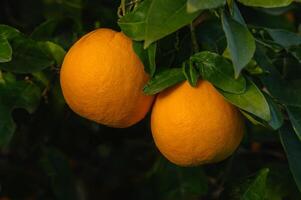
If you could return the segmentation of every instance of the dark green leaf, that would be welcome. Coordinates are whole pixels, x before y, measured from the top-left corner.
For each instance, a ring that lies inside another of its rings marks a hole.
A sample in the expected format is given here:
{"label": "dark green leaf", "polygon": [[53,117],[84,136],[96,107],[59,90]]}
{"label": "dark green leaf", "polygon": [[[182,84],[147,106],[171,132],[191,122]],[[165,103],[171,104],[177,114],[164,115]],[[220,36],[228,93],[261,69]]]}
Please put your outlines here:
{"label": "dark green leaf", "polygon": [[153,43],[146,49],[143,48],[143,42],[139,42],[135,41],[133,43],[133,48],[135,52],[138,56],[144,65],[144,70],[152,77],[154,74],[156,70],[156,51],[157,47],[156,43]]}
{"label": "dark green leaf", "polygon": [[294,1],[292,0],[237,0],[243,4],[248,6],[261,7],[269,8],[282,7],[286,6],[292,3]]}
{"label": "dark green leaf", "polygon": [[12,47],[13,51],[13,56],[11,61],[7,63],[0,63],[0,69],[4,69],[11,72],[22,73],[30,73],[42,70],[54,64],[54,60],[48,55],[47,49],[42,48],[42,46],[37,42],[26,37],[22,36],[13,39],[10,43]]}
{"label": "dark green leaf", "polygon": [[267,123],[275,130],[279,129],[282,125],[284,120],[282,112],[281,112],[279,107],[270,96],[266,95],[265,95],[267,102],[268,102],[271,113],[271,120]]}
{"label": "dark green leaf", "polygon": [[176,1],[172,0],[145,0],[132,12],[127,14],[123,17],[122,17],[118,23],[124,33],[133,39],[139,41],[144,40],[144,48],[147,48],[151,43],[160,39],[184,26],[190,23],[193,19],[199,15],[199,12],[191,13],[187,13],[186,8],[186,0],[180,0]]}
{"label": "dark green leaf", "polygon": [[188,62],[184,62],[183,65],[182,70],[183,68],[183,73],[185,77],[188,81],[191,86],[196,87],[198,80],[199,74],[197,70],[195,68],[193,64],[189,60]]}
{"label": "dark green leaf", "polygon": [[1,112],[0,117],[0,146],[2,147],[8,145],[13,135],[16,126],[12,118],[11,113],[15,108],[21,108],[26,109],[29,113],[33,113],[33,112],[37,107],[39,105],[41,93],[40,89],[37,86],[30,82],[24,81],[17,81],[13,79],[5,80],[9,75],[4,74],[4,78],[0,84],[0,108]]}
{"label": "dark green leaf", "polygon": [[7,39],[0,35],[0,63],[7,62],[9,62],[11,60],[12,56],[12,49]]}
{"label": "dark green leaf", "polygon": [[174,165],[162,158],[156,162],[152,173],[152,177],[156,184],[155,188],[160,195],[161,199],[171,200],[175,199],[180,200],[195,199],[192,197],[197,197],[206,193],[208,189],[207,180],[203,171],[201,167],[193,167],[187,168],[179,167]]}
{"label": "dark green leaf", "polygon": [[289,118],[296,133],[299,138],[300,142],[301,140],[301,101],[299,105],[286,105],[286,109],[288,113],[289,117]]}
{"label": "dark green leaf", "polygon": [[296,33],[285,30],[275,29],[265,29],[270,35],[275,42],[286,48],[293,46],[301,45],[301,35],[300,35]]}
{"label": "dark green leaf", "polygon": [[240,75],[236,80],[234,77],[234,73],[232,64],[226,60],[226,59],[219,55],[211,52],[206,51],[195,54],[191,58],[191,62],[196,65],[200,72],[202,76],[202,78],[207,80],[214,84],[217,87],[227,92],[239,94],[244,92],[246,88],[246,81],[244,77]]}
{"label": "dark green leaf", "polygon": [[246,27],[228,16],[223,12],[222,17],[222,23],[224,31],[226,35],[228,46],[233,64],[234,66],[235,76],[238,77],[242,69],[249,63],[252,58],[255,51],[255,41],[252,35]]}
{"label": "dark green leaf", "polygon": [[299,191],[301,191],[301,160],[299,159],[301,154],[301,143],[297,136],[294,132],[290,125],[286,124],[280,129],[279,133],[281,141],[282,144],[287,156],[289,164],[290,169],[293,175],[295,181],[298,187]]}
{"label": "dark green leaf", "polygon": [[246,91],[244,93],[240,94],[236,94],[225,92],[221,90],[220,91],[228,101],[240,108],[255,115],[260,118],[266,121],[270,121],[271,117],[269,106],[263,94],[251,80],[247,79]]}
{"label": "dark green leaf", "polygon": [[49,41],[45,41],[47,42],[39,42],[39,46],[40,44],[43,50],[44,49],[52,59],[56,61],[57,66],[60,66],[62,63],[66,53],[66,51],[60,46],[59,45]]}
{"label": "dark green leaf", "polygon": [[192,13],[193,12],[200,10],[211,9],[223,6],[226,2],[226,0],[212,0],[210,1],[206,0],[188,0],[187,3],[187,11]]}
{"label": "dark green leaf", "polygon": [[269,169],[262,169],[258,174],[254,180],[250,182],[250,183],[246,189],[245,190],[241,197],[242,200],[264,200],[265,195],[266,191],[266,186],[267,178],[269,171]]}
{"label": "dark green leaf", "polygon": [[52,148],[48,148],[44,150],[44,156],[41,161],[42,166],[50,179],[52,184],[52,189],[55,195],[58,200],[75,200],[77,199],[74,179],[67,159],[66,158],[61,152],[56,149]]}
{"label": "dark green leaf", "polygon": [[236,3],[235,2],[234,0],[233,2],[232,15],[234,20],[235,20],[241,24],[245,26],[246,26],[246,23],[240,12],[240,11]]}
{"label": "dark green leaf", "polygon": [[180,82],[185,80],[185,77],[181,68],[173,68],[161,72],[154,76],[147,84],[144,88],[143,90],[145,94],[150,95],[152,95],[162,91],[163,90]]}
{"label": "dark green leaf", "polygon": [[21,33],[16,29],[7,25],[1,24],[0,25],[0,36],[2,36],[4,38],[9,40],[19,35]]}
{"label": "dark green leaf", "polygon": [[292,47],[294,48],[290,48],[289,51],[299,62],[300,64],[301,62],[301,47]]}

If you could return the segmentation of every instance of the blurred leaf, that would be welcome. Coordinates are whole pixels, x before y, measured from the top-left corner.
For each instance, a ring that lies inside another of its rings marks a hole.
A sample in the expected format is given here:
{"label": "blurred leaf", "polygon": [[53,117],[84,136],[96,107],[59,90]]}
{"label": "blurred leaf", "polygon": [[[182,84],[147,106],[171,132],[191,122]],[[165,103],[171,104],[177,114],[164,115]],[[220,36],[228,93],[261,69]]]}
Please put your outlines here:
{"label": "blurred leaf", "polygon": [[261,7],[270,8],[279,7],[283,7],[288,5],[292,3],[294,1],[290,0],[238,0],[238,1],[247,6]]}
{"label": "blurred leaf", "polygon": [[289,118],[296,133],[300,141],[301,141],[301,101],[299,105],[286,105],[286,109],[288,113],[289,117]]}
{"label": "blurred leaf", "polygon": [[10,78],[8,74],[3,74],[4,77],[3,82],[0,83],[0,111],[1,109],[0,116],[0,146],[2,147],[8,145],[14,133],[16,126],[12,118],[11,114],[13,110],[17,108],[21,108],[26,109],[29,113],[33,113],[39,104],[41,95],[41,91],[37,86],[32,83],[28,81],[17,81],[13,78]]}
{"label": "blurred leaf", "polygon": [[47,175],[51,180],[52,185],[52,189],[55,195],[58,200],[74,200],[78,199],[76,195],[75,182],[67,159],[61,152],[54,148],[46,148],[48,149],[44,149],[44,156],[41,161],[42,166],[47,174]]}
{"label": "blurred leaf", "polygon": [[208,187],[206,177],[201,167],[195,167],[185,168],[174,165],[162,158],[155,164],[155,168],[153,169],[153,173],[152,178],[154,179],[158,195],[160,193],[160,199],[169,200],[177,199],[178,200],[182,200],[193,199],[207,193]]}
{"label": "blurred leaf", "polygon": [[265,97],[269,105],[269,106],[271,113],[271,120],[267,123],[275,130],[279,129],[283,124],[284,119],[283,116],[282,112],[280,111],[279,107],[270,96],[266,95],[265,96]]}
{"label": "blurred leaf", "polygon": [[7,39],[0,35],[0,63],[7,62],[9,62],[11,60],[12,56],[12,49],[8,41],[7,40]]}
{"label": "blurred leaf", "polygon": [[266,28],[265,30],[267,31],[275,42],[279,44],[285,48],[290,48],[288,47],[294,46],[301,45],[301,35],[300,35],[296,33],[285,30],[277,29],[270,29]]}
{"label": "blurred leaf", "polygon": [[300,141],[294,132],[290,125],[286,124],[280,129],[279,133],[282,145],[286,153],[288,160],[290,169],[293,175],[295,181],[298,187],[299,191],[301,191],[301,160],[299,159],[301,154],[301,143]]}
{"label": "blurred leaf", "polygon": [[143,90],[145,94],[149,95],[153,95],[163,90],[176,84],[185,80],[185,77],[181,68],[170,68],[172,69],[165,70],[159,73],[152,78],[146,85]]}
{"label": "blurred leaf", "polygon": [[211,9],[223,6],[226,2],[226,0],[210,0],[212,1],[204,0],[188,0],[187,3],[187,11],[191,13],[200,10]]}
{"label": "blurred leaf", "polygon": [[42,41],[50,41],[60,45],[61,46],[66,49],[70,47],[78,38],[82,33],[82,28],[79,22],[79,21],[76,20],[70,17],[63,17],[65,18],[59,17],[61,18],[53,18],[46,21],[41,24],[35,28],[31,35],[31,38],[35,40]]}
{"label": "blurred leaf", "polygon": [[157,44],[155,43],[153,43],[146,49],[143,48],[143,42],[139,42],[135,41],[133,43],[133,48],[135,52],[138,56],[142,62],[144,66],[144,70],[152,77],[154,74],[156,70],[156,54]]}
{"label": "blurred leaf", "polygon": [[45,49],[41,47],[38,42],[35,41],[24,36],[20,36],[13,39],[10,43],[12,47],[13,51],[13,57],[11,61],[7,63],[0,63],[0,69],[2,69],[6,70],[10,72],[21,73],[29,73],[39,71],[44,69],[50,66],[54,63],[54,61],[47,53]]}
{"label": "blurred leaf", "polygon": [[232,2],[232,8],[233,6],[232,11],[232,13],[233,19],[240,23],[241,24],[245,26],[246,26],[246,23],[243,17],[242,16],[240,11],[235,1]]}
{"label": "blurred leaf", "polygon": [[251,181],[247,188],[245,190],[241,197],[241,200],[264,200],[265,196],[266,188],[267,177],[269,172],[269,169],[262,169],[258,174],[253,181]]}
{"label": "blurred leaf", "polygon": [[294,48],[290,48],[289,51],[299,62],[300,64],[301,62],[301,47],[292,47]]}
{"label": "blurred leaf", "polygon": [[233,19],[223,12],[222,17],[222,23],[224,31],[226,35],[229,50],[230,50],[231,59],[232,59],[234,67],[235,77],[238,77],[241,71],[250,61],[255,51],[255,41],[252,35],[246,27]]}
{"label": "blurred leaf", "polygon": [[242,109],[253,114],[266,121],[270,121],[271,117],[269,106],[263,94],[251,80],[247,79],[246,86],[246,90],[244,93],[240,94],[236,94],[230,93],[220,90],[220,91],[228,101],[229,101],[233,104]]}
{"label": "blurred leaf", "polygon": [[189,60],[188,62],[184,62],[182,67],[184,76],[185,76],[186,80],[188,80],[189,84],[194,87],[198,86],[197,85],[199,74],[199,73],[195,68],[193,64]]}
{"label": "blurred leaf", "polygon": [[16,29],[7,25],[1,24],[0,25],[0,36],[2,36],[4,38],[9,40],[19,35],[21,33]]}
{"label": "blurred leaf", "polygon": [[205,51],[195,54],[191,57],[191,62],[196,65],[200,72],[203,78],[209,81],[217,87],[227,92],[232,93],[238,94],[243,93],[246,89],[246,82],[245,78],[241,75],[236,79],[234,77],[234,72],[232,64],[227,61],[226,59],[219,55],[211,52]]}
{"label": "blurred leaf", "polygon": [[60,66],[62,63],[66,53],[66,51],[60,46],[59,45],[49,41],[45,41],[47,42],[39,42],[39,43],[42,47],[42,49],[44,49],[48,52],[49,56],[53,58],[56,62],[57,66]]}
{"label": "blurred leaf", "polygon": [[133,39],[139,41],[144,40],[144,48],[147,48],[151,43],[160,39],[186,25],[190,23],[193,19],[199,15],[199,12],[189,14],[186,10],[186,0],[180,0],[176,1],[172,0],[145,0],[133,11],[127,14],[120,19],[118,23],[124,33]]}

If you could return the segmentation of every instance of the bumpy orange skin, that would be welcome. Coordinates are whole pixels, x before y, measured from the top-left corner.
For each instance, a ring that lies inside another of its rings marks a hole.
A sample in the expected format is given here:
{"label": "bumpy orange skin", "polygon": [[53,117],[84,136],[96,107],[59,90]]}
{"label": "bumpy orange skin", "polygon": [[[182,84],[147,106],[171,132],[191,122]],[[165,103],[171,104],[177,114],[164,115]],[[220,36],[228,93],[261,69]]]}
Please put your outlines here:
{"label": "bumpy orange skin", "polygon": [[144,70],[143,64],[132,49],[132,41],[122,33],[107,29],[98,29],[84,36],[72,46],[65,57],[60,74],[60,78],[62,90],[65,100],[72,110],[83,117],[108,126],[121,128],[130,126],[141,120],[149,110],[153,101],[153,97],[144,95],[142,90],[144,85],[148,81],[148,77]]}
{"label": "bumpy orange skin", "polygon": [[242,139],[244,130],[244,124],[239,112],[236,108],[224,100],[224,99],[209,82],[201,80],[198,84],[196,88],[191,87],[187,82],[182,83],[163,92],[158,95],[153,108],[151,118],[151,126],[153,137],[157,146],[160,151],[167,159],[176,164],[182,166],[193,166],[202,164],[218,162],[226,158],[233,153],[240,143]]}

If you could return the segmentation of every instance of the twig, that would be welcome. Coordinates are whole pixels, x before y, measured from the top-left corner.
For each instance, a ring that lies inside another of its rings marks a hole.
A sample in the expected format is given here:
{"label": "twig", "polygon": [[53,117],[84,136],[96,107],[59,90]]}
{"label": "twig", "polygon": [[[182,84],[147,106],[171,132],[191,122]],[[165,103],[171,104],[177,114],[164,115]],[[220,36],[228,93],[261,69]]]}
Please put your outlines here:
{"label": "twig", "polygon": [[198,44],[196,35],[194,25],[193,27],[193,23],[190,24],[191,39],[194,53],[200,52],[199,51],[199,44]]}

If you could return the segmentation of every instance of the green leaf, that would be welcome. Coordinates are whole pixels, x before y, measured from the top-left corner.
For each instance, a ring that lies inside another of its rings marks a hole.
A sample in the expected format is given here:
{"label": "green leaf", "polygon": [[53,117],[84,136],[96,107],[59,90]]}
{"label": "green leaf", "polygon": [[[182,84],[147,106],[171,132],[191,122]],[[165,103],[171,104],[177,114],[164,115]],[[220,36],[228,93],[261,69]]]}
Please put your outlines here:
{"label": "green leaf", "polygon": [[143,42],[134,41],[133,44],[133,48],[135,52],[138,56],[142,62],[144,66],[144,69],[152,78],[156,70],[156,54],[157,44],[155,43],[153,43],[146,49],[143,48]]}
{"label": "green leaf", "polygon": [[54,148],[46,148],[48,149],[44,149],[44,155],[41,161],[42,166],[50,179],[52,184],[52,189],[55,195],[58,200],[74,200],[78,199],[76,195],[75,182],[67,159],[61,152]]}
{"label": "green leaf", "polygon": [[45,41],[47,42],[39,42],[40,46],[41,44],[42,49],[44,49],[52,59],[56,61],[57,66],[60,66],[62,63],[66,53],[66,51],[59,45],[49,41]]}
{"label": "green leaf", "polygon": [[300,64],[301,62],[301,47],[292,47],[291,49],[290,47],[288,51],[299,61]]}
{"label": "green leaf", "polygon": [[153,95],[167,88],[185,80],[185,77],[181,68],[173,68],[171,69],[165,70],[159,73],[152,78],[146,85],[143,90],[145,94],[149,95]]}
{"label": "green leaf", "polygon": [[155,189],[158,194],[160,194],[161,199],[171,200],[174,199],[180,200],[195,199],[195,197],[198,197],[207,193],[208,187],[207,179],[201,167],[197,167],[183,168],[172,164],[168,161],[161,157],[156,163],[152,171],[151,177],[155,184]]}
{"label": "green leaf", "polygon": [[226,60],[226,59],[219,55],[208,51],[204,51],[199,53],[195,54],[191,57],[191,62],[196,65],[199,70],[201,74],[203,79],[205,79],[209,81],[217,87],[221,89],[226,92],[239,94],[244,92],[246,89],[246,81],[244,77],[240,75],[236,80],[234,77],[234,73],[232,64]]}
{"label": "green leaf", "polygon": [[204,0],[188,0],[187,3],[187,11],[191,13],[199,10],[212,9],[225,5],[226,1],[227,0],[210,0],[212,1]]}
{"label": "green leaf", "polygon": [[296,133],[300,141],[301,141],[301,101],[299,105],[287,105],[285,106],[289,116],[289,118]]}
{"label": "green leaf", "polygon": [[14,122],[11,114],[13,110],[17,108],[21,108],[26,109],[29,113],[33,113],[39,104],[41,95],[41,91],[37,86],[30,82],[24,81],[17,81],[13,79],[6,79],[11,75],[3,74],[4,77],[3,82],[0,83],[0,111],[1,109],[0,118],[0,146],[2,147],[8,145],[14,133],[16,126]]}
{"label": "green leaf", "polygon": [[301,45],[301,35],[300,35],[296,33],[285,30],[277,29],[267,29],[266,27],[265,31],[266,30],[275,42],[279,44],[285,48],[290,48],[288,47],[294,46]]}
{"label": "green leaf", "polygon": [[124,33],[130,37],[134,40],[140,41],[144,40],[144,48],[147,48],[151,43],[160,39],[166,36],[184,26],[188,24],[195,18],[199,15],[200,12],[191,13],[187,13],[186,8],[186,0],[145,0],[133,11],[127,14],[120,19],[118,23]]}
{"label": "green leaf", "polygon": [[242,69],[249,63],[252,58],[255,51],[255,41],[252,35],[246,27],[228,16],[223,12],[222,17],[222,23],[224,31],[225,32],[229,50],[234,67],[235,77],[238,77]]}
{"label": "green leaf", "polygon": [[279,108],[279,107],[270,96],[266,95],[265,96],[265,97],[269,105],[269,106],[271,113],[271,120],[267,123],[275,130],[279,129],[283,124],[284,120],[283,115]]}
{"label": "green leaf", "polygon": [[219,90],[224,96],[228,101],[245,111],[249,112],[266,121],[270,121],[271,117],[269,106],[263,94],[251,80],[247,79],[246,86],[246,90],[244,93],[240,94],[236,94],[225,92],[221,90]]}
{"label": "green leaf", "polygon": [[2,36],[4,38],[9,40],[19,35],[21,33],[16,29],[7,25],[1,24],[0,25],[0,36]]}
{"label": "green leaf", "polygon": [[280,129],[279,133],[282,145],[286,153],[290,169],[293,175],[295,181],[298,187],[299,191],[301,191],[301,160],[299,159],[301,154],[301,143],[297,136],[294,132],[290,125],[286,124]]}
{"label": "green leaf", "polygon": [[6,38],[5,38],[2,36],[0,36],[0,63],[7,62],[9,62],[11,60],[12,56],[12,49],[9,43]]}
{"label": "green leaf", "polygon": [[279,7],[283,7],[288,5],[292,3],[294,1],[292,0],[237,0],[241,3],[247,6],[259,7],[272,8]]}
{"label": "green leaf", "polygon": [[30,73],[43,70],[44,69],[54,64],[54,60],[48,55],[48,53],[47,49],[43,48],[39,43],[24,36],[20,36],[13,39],[10,43],[12,47],[13,51],[13,56],[11,61],[7,63],[0,63],[0,69],[2,69],[6,70],[10,72],[21,73]]}
{"label": "green leaf", "polygon": [[241,200],[264,200],[265,195],[266,191],[266,186],[267,178],[269,171],[269,169],[262,169],[258,174],[253,181],[251,181],[249,185],[246,189],[242,195]]}
{"label": "green leaf", "polygon": [[186,80],[188,80],[189,84],[193,87],[196,87],[197,85],[199,74],[197,70],[195,68],[193,64],[189,61],[188,62],[184,62],[182,67],[184,76],[185,76]]}

